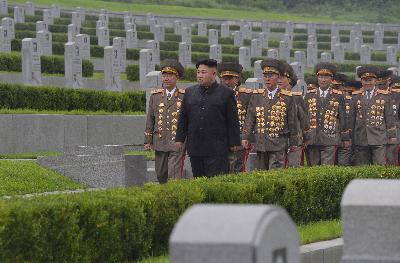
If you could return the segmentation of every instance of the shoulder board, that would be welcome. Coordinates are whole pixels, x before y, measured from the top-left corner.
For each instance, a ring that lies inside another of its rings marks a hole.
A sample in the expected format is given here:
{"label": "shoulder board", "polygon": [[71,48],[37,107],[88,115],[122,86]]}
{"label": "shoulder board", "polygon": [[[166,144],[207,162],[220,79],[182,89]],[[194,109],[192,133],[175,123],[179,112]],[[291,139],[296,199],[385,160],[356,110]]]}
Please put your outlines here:
{"label": "shoulder board", "polygon": [[164,91],[163,90],[161,87],[160,89],[152,90],[151,93],[152,94],[160,93]]}
{"label": "shoulder board", "polygon": [[292,96],[292,92],[284,90],[281,90],[280,93],[287,96]]}
{"label": "shoulder board", "polygon": [[185,94],[185,89],[178,89],[178,92],[182,94]]}
{"label": "shoulder board", "polygon": [[352,97],[347,95],[345,98],[348,100],[351,100],[352,98]]}
{"label": "shoulder board", "polygon": [[400,88],[398,89],[393,89],[392,87],[392,92],[399,93],[400,93]]}
{"label": "shoulder board", "polygon": [[332,89],[332,93],[337,94],[342,94],[342,92],[338,90],[334,89]]}
{"label": "shoulder board", "polygon": [[389,94],[389,91],[385,90],[379,90],[378,88],[377,93],[387,95]]}
{"label": "shoulder board", "polygon": [[352,92],[352,95],[358,95],[363,93],[361,92],[363,91],[360,90]]}
{"label": "shoulder board", "polygon": [[243,88],[239,88],[239,92],[242,93],[253,93],[253,89],[250,89],[242,87]]}
{"label": "shoulder board", "polygon": [[293,96],[302,96],[303,95],[302,92],[295,92],[293,91],[291,92]]}
{"label": "shoulder board", "polygon": [[307,90],[307,93],[316,93],[317,90],[315,89],[311,89],[313,90]]}

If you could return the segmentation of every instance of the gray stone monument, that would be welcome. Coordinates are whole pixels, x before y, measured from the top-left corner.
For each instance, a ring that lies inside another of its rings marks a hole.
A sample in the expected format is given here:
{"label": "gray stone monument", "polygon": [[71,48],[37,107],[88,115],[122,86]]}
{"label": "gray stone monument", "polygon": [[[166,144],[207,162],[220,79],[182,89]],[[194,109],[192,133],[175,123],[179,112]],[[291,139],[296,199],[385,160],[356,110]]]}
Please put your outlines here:
{"label": "gray stone monument", "polygon": [[239,50],[239,64],[241,64],[242,65],[244,70],[251,70],[251,53],[249,48],[247,47],[240,47]]}
{"label": "gray stone monument", "polygon": [[52,49],[52,33],[46,30],[42,30],[37,32],[36,33],[36,38],[40,46],[41,55],[45,55],[50,56],[53,54]]}
{"label": "gray stone monument", "polygon": [[261,32],[258,34],[258,38],[261,44],[262,49],[268,49],[269,43],[269,37],[268,33],[264,32]]}
{"label": "gray stone monument", "polygon": [[53,25],[54,23],[54,18],[52,16],[51,10],[49,9],[44,9],[43,12],[43,22],[44,22],[48,25]]}
{"label": "gray stone monument", "polygon": [[33,85],[41,85],[42,83],[41,73],[40,46],[37,40],[33,38],[24,38],[22,41],[22,72],[23,76],[24,84]]}
{"label": "gray stone monument", "polygon": [[69,24],[68,27],[68,42],[74,42],[75,40],[76,35],[80,34],[80,27],[77,27],[79,26],[73,24]]}
{"label": "gray stone monument", "polygon": [[184,42],[190,44],[192,43],[192,36],[191,27],[183,27],[182,30],[181,38],[182,42]]}
{"label": "gray stone monument", "polygon": [[64,45],[65,49],[64,50],[65,72],[65,86],[70,87],[76,88],[83,87],[82,68],[82,58],[80,52],[80,47],[78,43],[74,42],[69,42]]}
{"label": "gray stone monument", "polygon": [[229,24],[224,23],[222,24],[221,25],[221,37],[224,38],[230,37],[230,35]]}
{"label": "gray stone monument", "polygon": [[153,61],[152,50],[150,49],[141,49],[139,53],[139,68],[140,74],[139,72],[140,78],[140,86],[142,89],[146,88],[146,75],[150,72],[155,70],[155,65]]}
{"label": "gray stone monument", "polygon": [[341,211],[343,230],[343,250],[342,263],[386,262],[400,262],[400,252],[399,248],[400,240],[400,203],[400,180],[387,180],[375,179],[363,180],[360,179],[351,181],[346,188],[341,201]]}
{"label": "gray stone monument", "polygon": [[211,45],[210,47],[210,51],[209,58],[211,59],[215,59],[218,63],[222,62],[222,49],[221,45]]}
{"label": "gray stone monument", "polygon": [[251,57],[261,57],[262,55],[262,50],[261,41],[258,39],[253,39],[251,42]]}
{"label": "gray stone monument", "polygon": [[171,234],[169,241],[169,253],[171,263],[242,263],[281,263],[285,262],[300,263],[299,246],[299,238],[296,226],[286,211],[277,206],[257,205],[223,205],[199,204],[191,207],[180,217]]}
{"label": "gray stone monument", "polygon": [[18,6],[15,6],[14,9],[14,22],[17,23],[25,23],[25,12],[23,8]]}
{"label": "gray stone monument", "polygon": [[336,44],[340,44],[340,38],[337,36],[332,36],[331,39],[331,52],[333,52],[334,48],[334,47]]}
{"label": "gray stone monument", "polygon": [[363,45],[361,46],[360,55],[360,63],[363,64],[371,64],[371,50],[369,45]]}
{"label": "gray stone monument", "polygon": [[208,32],[208,44],[211,45],[217,45],[218,43],[218,31],[215,29],[209,29]]}
{"label": "gray stone monument", "polygon": [[121,72],[121,73],[126,71],[126,59],[127,61],[126,54],[126,42],[125,38],[121,37],[117,37],[113,38],[113,48],[118,51],[118,55],[120,67],[119,72]]}
{"label": "gray stone monument", "polygon": [[7,29],[8,31],[8,36],[9,36],[11,40],[15,39],[15,27],[14,20],[12,18],[6,17],[1,19],[1,26]]}
{"label": "gray stone monument", "polygon": [[110,45],[110,40],[109,29],[105,27],[102,27],[98,29],[98,46],[105,47]]}
{"label": "gray stone monument", "polygon": [[331,63],[332,61],[332,56],[330,52],[322,52],[321,55],[321,62],[327,62]]}
{"label": "gray stone monument", "polygon": [[80,27],[82,26],[82,20],[80,14],[81,13],[74,11],[76,12],[72,12],[71,16],[72,15],[71,23]]}
{"label": "gray stone monument", "polygon": [[314,67],[318,62],[317,45],[315,42],[308,42],[307,45],[307,67]]}
{"label": "gray stone monument", "polygon": [[26,2],[24,6],[25,11],[25,15],[30,16],[34,16],[35,14],[35,8],[33,3],[31,2]]}
{"label": "gray stone monument", "polygon": [[388,46],[387,49],[387,53],[386,57],[387,55],[386,63],[389,65],[397,65],[397,51],[395,47],[393,46]]}
{"label": "gray stone monument", "polygon": [[289,64],[292,66],[292,67],[298,79],[303,79],[304,81],[304,73],[305,71],[304,64],[301,64],[303,63],[295,61],[297,62],[293,62]]}
{"label": "gray stone monument", "polygon": [[384,31],[375,31],[374,34],[374,50],[383,50],[383,45]]}
{"label": "gray stone monument", "polygon": [[154,31],[154,40],[158,42],[161,42],[165,41],[165,29],[164,25],[156,25]]}
{"label": "gray stone monument", "polygon": [[280,41],[279,50],[279,55],[280,59],[284,60],[288,62],[290,61],[290,50],[289,43],[285,41]]}
{"label": "gray stone monument", "polygon": [[52,14],[52,17],[55,18],[60,18],[61,12],[60,13],[60,9],[57,5],[53,4],[52,4],[50,9]]}
{"label": "gray stone monument", "polygon": [[128,49],[137,48],[138,46],[138,42],[137,31],[131,30],[127,30],[126,33],[126,41],[127,47]]}
{"label": "gray stone monument", "polygon": [[158,64],[160,64],[160,49],[159,42],[152,40],[148,40],[147,43],[147,48],[152,50],[152,54],[153,58],[152,59],[153,63]]}
{"label": "gray stone monument", "polygon": [[275,59],[279,59],[279,54],[277,49],[268,49],[267,53],[267,57],[270,58]]}
{"label": "gray stone monument", "polygon": [[296,62],[300,62],[303,66],[304,67],[308,66],[307,65],[306,53],[303,51],[295,51],[294,54],[294,61]]}
{"label": "gray stone monument", "polygon": [[234,33],[233,31],[234,45],[234,46],[241,47],[239,46],[243,46],[244,40],[243,35],[241,31],[235,31]]}
{"label": "gray stone monument", "polygon": [[207,24],[204,22],[199,22],[198,25],[198,35],[201,36],[207,36]]}
{"label": "gray stone monument", "polygon": [[78,43],[79,47],[80,54],[82,59],[90,59],[90,36],[86,34],[80,34],[76,35],[76,43]]}
{"label": "gray stone monument", "polygon": [[174,23],[174,34],[179,35],[183,34],[182,33],[182,26],[183,28],[182,21],[180,20],[175,20]]}
{"label": "gray stone monument", "polygon": [[48,25],[43,21],[37,21],[36,24],[36,32],[41,31],[48,31]]}
{"label": "gray stone monument", "polygon": [[343,63],[344,61],[344,46],[340,44],[336,44],[334,47],[334,52],[333,50],[334,58],[334,62],[337,63]]}
{"label": "gray stone monument", "polygon": [[116,47],[112,46],[108,46],[104,48],[104,74],[105,86],[106,90],[117,91],[122,91],[121,79],[120,74],[121,74],[120,69],[121,69],[120,60],[121,62],[120,53],[120,49]]}
{"label": "gray stone monument", "polygon": [[191,49],[191,45],[187,43],[183,42],[180,42],[179,45],[179,61],[183,66],[184,67],[189,67],[192,63],[192,57],[191,59],[192,54]]}
{"label": "gray stone monument", "polygon": [[10,38],[8,29],[6,27],[0,26],[0,52],[3,53],[10,53],[11,51],[11,38]]}
{"label": "gray stone monument", "polygon": [[0,14],[4,15],[8,15],[8,0],[0,0]]}

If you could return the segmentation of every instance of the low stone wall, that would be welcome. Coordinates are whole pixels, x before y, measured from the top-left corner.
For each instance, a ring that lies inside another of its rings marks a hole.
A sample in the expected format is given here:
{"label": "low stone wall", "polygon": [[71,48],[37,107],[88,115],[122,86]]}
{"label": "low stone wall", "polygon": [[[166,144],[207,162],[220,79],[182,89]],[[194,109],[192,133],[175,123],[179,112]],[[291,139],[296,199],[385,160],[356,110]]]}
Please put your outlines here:
{"label": "low stone wall", "polygon": [[38,114],[0,114],[0,153],[14,153],[25,152],[48,151],[64,151],[73,146],[124,145],[143,145],[144,137],[145,116],[119,115],[60,115]]}

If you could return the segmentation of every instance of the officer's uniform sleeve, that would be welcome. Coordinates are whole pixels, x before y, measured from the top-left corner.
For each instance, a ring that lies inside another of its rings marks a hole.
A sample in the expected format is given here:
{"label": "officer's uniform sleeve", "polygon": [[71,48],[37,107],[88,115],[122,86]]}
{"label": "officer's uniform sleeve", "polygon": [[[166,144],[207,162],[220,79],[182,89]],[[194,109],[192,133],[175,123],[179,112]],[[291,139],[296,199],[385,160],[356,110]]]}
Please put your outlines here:
{"label": "officer's uniform sleeve", "polygon": [[226,106],[227,119],[228,123],[227,122],[228,128],[228,139],[229,145],[230,147],[237,146],[241,145],[240,136],[240,130],[238,114],[237,110],[237,106],[235,98],[233,91],[230,91]]}
{"label": "officer's uniform sleeve", "polygon": [[151,95],[150,98],[148,106],[148,110],[146,119],[146,123],[144,135],[144,143],[147,144],[152,144],[153,142],[153,135],[155,122],[155,118],[153,106],[153,95]]}
{"label": "officer's uniform sleeve", "polygon": [[184,143],[187,136],[188,123],[187,108],[187,102],[188,94],[186,91],[183,97],[180,113],[178,121],[177,132],[176,131],[175,141]]}

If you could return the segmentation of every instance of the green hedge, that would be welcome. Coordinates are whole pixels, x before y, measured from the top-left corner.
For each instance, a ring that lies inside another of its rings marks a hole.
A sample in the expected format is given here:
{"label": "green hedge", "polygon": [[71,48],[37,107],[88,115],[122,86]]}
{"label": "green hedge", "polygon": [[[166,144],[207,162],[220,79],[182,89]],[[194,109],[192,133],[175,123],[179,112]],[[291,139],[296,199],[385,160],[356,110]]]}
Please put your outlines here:
{"label": "green hedge", "polygon": [[356,178],[400,178],[400,170],[395,167],[326,167],[301,168],[216,177],[211,179],[184,180],[171,182],[165,185],[148,185],[142,188],[119,189],[68,195],[44,196],[27,199],[0,200],[0,262],[129,262],[151,255],[159,255],[167,252],[169,235],[180,215],[190,206],[197,203],[259,203],[280,205],[286,209],[297,224],[308,223],[314,221],[336,219],[340,217],[340,203],[344,189],[350,181]]}
{"label": "green hedge", "polygon": [[64,111],[79,110],[117,112],[140,111],[145,111],[145,97],[143,92],[117,92],[80,89],[57,88],[51,87],[36,87],[13,84],[0,83],[0,108],[15,109],[57,110]]}
{"label": "green hedge", "polygon": [[[64,57],[60,56],[41,56],[41,69],[42,73],[57,74],[64,74]],[[9,71],[22,72],[22,58],[21,53],[0,53],[0,71]],[[82,60],[82,71],[83,77],[89,77],[93,76],[93,70],[94,72],[93,64],[88,60]]]}

